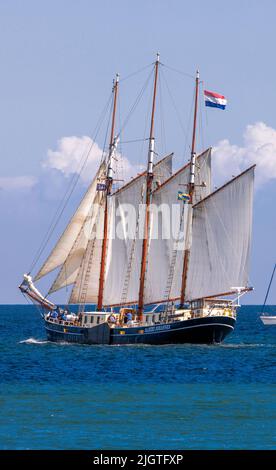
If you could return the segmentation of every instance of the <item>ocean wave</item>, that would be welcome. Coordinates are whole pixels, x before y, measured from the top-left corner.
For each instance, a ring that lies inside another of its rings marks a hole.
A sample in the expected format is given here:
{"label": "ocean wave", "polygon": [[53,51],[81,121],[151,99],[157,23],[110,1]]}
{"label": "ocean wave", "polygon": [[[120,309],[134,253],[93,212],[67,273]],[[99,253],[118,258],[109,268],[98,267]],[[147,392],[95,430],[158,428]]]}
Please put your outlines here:
{"label": "ocean wave", "polygon": [[32,337],[27,339],[26,339],[19,342],[19,344],[28,344],[43,345],[47,344],[57,346],[82,346],[81,344],[77,344],[71,343],[65,341],[61,341],[55,342],[46,340],[38,339]]}
{"label": "ocean wave", "polygon": [[46,340],[41,340],[34,338],[30,337],[32,338],[29,338],[25,340],[20,341],[19,343],[22,344],[46,344],[50,342]]}
{"label": "ocean wave", "polygon": [[223,344],[219,344],[218,346],[224,348],[232,348],[230,349],[239,348],[256,348],[260,347],[271,348],[275,348],[276,346],[276,344],[255,343],[254,343],[227,343]]}

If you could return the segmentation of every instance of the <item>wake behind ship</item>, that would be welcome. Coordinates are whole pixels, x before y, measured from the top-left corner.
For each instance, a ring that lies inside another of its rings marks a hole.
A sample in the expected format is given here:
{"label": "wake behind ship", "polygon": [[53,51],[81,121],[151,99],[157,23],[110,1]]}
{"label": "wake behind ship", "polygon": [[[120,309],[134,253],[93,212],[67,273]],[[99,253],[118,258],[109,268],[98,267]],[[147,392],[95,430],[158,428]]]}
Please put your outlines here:
{"label": "wake behind ship", "polygon": [[[252,222],[254,165],[213,192],[211,186],[211,148],[199,154],[195,151],[199,92],[199,73],[196,73],[193,130],[190,160],[176,172],[172,172],[172,153],[157,161],[154,132],[156,102],[160,64],[159,54],[153,68],[154,77],[148,150],[147,169],[117,189],[114,183],[118,180],[118,162],[121,157],[117,149],[122,129],[115,133],[119,82],[119,76],[114,80],[112,92],[112,107],[110,111],[110,139],[108,152],[104,153],[97,172],[79,206],[52,251],[35,276],[35,282],[58,268],[58,273],[46,296],[42,295],[34,284],[31,274],[26,274],[19,289],[41,308],[47,336],[50,341],[66,341],[70,343],[120,345],[126,344],[219,343],[234,329],[240,296],[251,289],[248,285],[249,260]],[[63,308],[48,299],[49,295],[69,285],[71,290],[68,302]],[[207,106],[225,108],[226,101],[223,96],[210,92],[205,92]],[[87,305],[96,303],[96,311],[87,311]],[[78,305],[78,313],[73,313],[69,307],[73,304]]]}

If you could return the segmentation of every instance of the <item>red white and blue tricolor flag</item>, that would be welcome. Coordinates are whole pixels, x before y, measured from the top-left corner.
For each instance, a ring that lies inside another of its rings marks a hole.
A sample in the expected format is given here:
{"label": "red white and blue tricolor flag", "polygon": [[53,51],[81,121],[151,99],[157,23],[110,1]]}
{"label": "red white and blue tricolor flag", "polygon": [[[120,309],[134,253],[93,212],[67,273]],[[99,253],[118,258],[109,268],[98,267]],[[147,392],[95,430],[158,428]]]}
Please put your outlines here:
{"label": "red white and blue tricolor flag", "polygon": [[219,108],[224,110],[226,106],[227,102],[227,101],[224,96],[217,93],[205,90],[204,91],[205,101],[205,105],[211,107]]}

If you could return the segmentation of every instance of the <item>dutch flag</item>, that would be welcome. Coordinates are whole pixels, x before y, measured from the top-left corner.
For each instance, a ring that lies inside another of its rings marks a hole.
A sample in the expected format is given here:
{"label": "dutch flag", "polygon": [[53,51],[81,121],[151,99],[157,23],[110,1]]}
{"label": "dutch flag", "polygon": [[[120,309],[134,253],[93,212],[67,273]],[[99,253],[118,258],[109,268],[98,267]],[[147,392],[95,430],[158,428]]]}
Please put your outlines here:
{"label": "dutch flag", "polygon": [[205,101],[205,105],[211,107],[219,108],[224,110],[226,106],[227,102],[227,101],[224,96],[217,93],[205,90],[204,91]]}

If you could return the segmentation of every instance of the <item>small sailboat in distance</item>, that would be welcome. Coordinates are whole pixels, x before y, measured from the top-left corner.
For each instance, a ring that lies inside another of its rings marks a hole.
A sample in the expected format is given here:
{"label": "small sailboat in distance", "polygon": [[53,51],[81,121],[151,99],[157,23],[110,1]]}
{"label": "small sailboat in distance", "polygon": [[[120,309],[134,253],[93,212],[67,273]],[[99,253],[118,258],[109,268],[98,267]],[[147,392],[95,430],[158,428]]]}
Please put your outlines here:
{"label": "small sailboat in distance", "polygon": [[268,297],[271,287],[274,276],[276,269],[276,264],[275,262],[274,266],[270,280],[266,294],[264,301],[260,318],[264,325],[268,326],[271,325],[276,325],[276,315],[273,315],[265,314],[265,308]]}
{"label": "small sailboat in distance", "polygon": [[[35,275],[34,282],[30,272],[24,275],[24,279],[19,287],[23,294],[41,307],[47,336],[50,341],[66,341],[71,343],[120,345],[124,344],[219,343],[234,330],[239,297],[251,290],[248,284],[249,259],[250,255],[254,175],[255,164],[214,191],[211,187],[211,147],[201,153],[196,153],[196,137],[199,88],[199,72],[196,73],[192,143],[189,162],[173,173],[171,166],[172,154],[156,160],[154,125],[158,77],[161,64],[158,54],[153,69],[154,76],[148,145],[148,152],[145,171],[117,189],[113,185],[115,175],[116,147],[121,130],[117,133],[116,109],[119,80],[118,74],[113,84],[109,151],[104,155],[96,173],[78,208],[46,260]],[[48,295],[68,286],[72,286],[67,306],[62,308],[48,299]],[[58,268],[59,272],[46,296],[41,294],[34,283]],[[219,94],[207,92],[213,96],[212,106],[224,108],[226,100]],[[75,304],[78,314],[71,308]],[[90,308],[91,304],[96,305],[96,310]]]}

